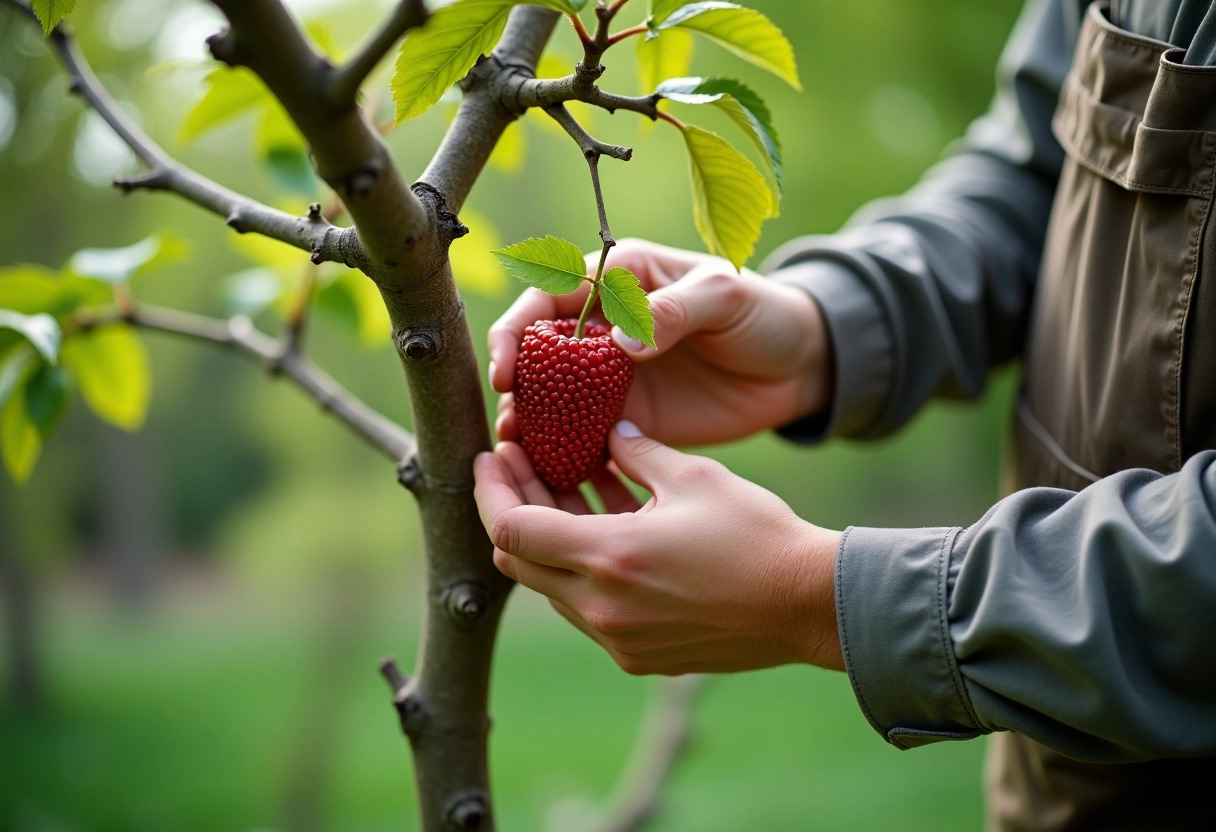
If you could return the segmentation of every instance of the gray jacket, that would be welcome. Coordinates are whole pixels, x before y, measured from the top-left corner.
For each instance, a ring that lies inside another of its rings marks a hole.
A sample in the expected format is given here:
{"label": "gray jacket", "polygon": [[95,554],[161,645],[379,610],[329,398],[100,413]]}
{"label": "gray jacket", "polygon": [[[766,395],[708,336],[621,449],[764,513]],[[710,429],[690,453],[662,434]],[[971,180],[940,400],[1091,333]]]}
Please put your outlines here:
{"label": "gray jacket", "polygon": [[[1174,475],[1136,469],[1108,477],[1080,492],[1032,488],[1003,499],[970,529],[848,529],[837,560],[837,614],[846,665],[860,706],[873,727],[898,748],[1001,730],[1014,730],[1072,757],[1107,762],[1216,754],[1216,450],[1196,454]],[[989,368],[1018,357],[1022,349],[1044,236],[1064,153],[1049,126],[1087,3],[1076,0],[1030,0],[1002,58],[997,96],[990,113],[973,124],[966,138],[907,195],[867,205],[837,236],[799,239],[776,252],[765,268],[811,293],[824,311],[835,349],[837,389],[831,411],[783,429],[788,437],[811,443],[832,436],[872,439],[898,428],[932,395],[977,397]],[[1114,4],[1115,17],[1125,28],[1188,48],[1187,63],[1211,64],[1216,56],[1216,12],[1208,0],[1127,0]]]}

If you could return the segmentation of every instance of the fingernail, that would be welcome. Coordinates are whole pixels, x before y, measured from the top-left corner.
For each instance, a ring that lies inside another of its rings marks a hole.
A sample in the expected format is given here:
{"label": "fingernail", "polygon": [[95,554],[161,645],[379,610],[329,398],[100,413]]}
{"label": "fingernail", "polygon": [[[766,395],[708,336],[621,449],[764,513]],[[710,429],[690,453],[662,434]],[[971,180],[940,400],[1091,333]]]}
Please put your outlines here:
{"label": "fingernail", "polygon": [[636,424],[628,420],[622,420],[617,423],[615,428],[619,436],[623,438],[630,439],[638,438],[644,436]]}
{"label": "fingernail", "polygon": [[612,330],[612,336],[617,345],[629,352],[640,352],[645,346],[642,342],[627,335],[624,332],[620,327],[614,326]]}

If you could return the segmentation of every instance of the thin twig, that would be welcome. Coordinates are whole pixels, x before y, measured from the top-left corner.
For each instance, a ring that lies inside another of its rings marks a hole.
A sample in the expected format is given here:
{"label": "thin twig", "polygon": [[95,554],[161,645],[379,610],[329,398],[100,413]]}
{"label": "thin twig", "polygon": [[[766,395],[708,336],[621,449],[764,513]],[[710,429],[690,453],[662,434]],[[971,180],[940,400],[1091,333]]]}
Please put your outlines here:
{"label": "thin twig", "polygon": [[409,30],[423,25],[428,17],[428,11],[422,0],[401,0],[373,34],[344,65],[334,70],[331,76],[328,96],[331,104],[338,106],[354,101],[362,84],[394,46]]}
{"label": "thin twig", "polygon": [[[137,176],[117,179],[114,184],[126,193],[135,190],[161,190],[174,192],[205,209],[225,218],[230,227],[240,233],[255,232],[308,251],[315,262],[334,261],[352,265],[360,255],[359,241],[352,229],[340,229],[318,218],[299,217],[277,210],[223,187],[174,160],[125,114],[100,82],[77,47],[68,27],[61,23],[51,33],[50,40],[70,79],[70,88],[88,103],[149,170]],[[3,0],[5,4],[26,14],[37,26],[37,21],[28,5],[18,0]]]}
{"label": "thin twig", "polygon": [[654,815],[667,781],[688,743],[692,729],[692,711],[695,700],[705,683],[705,676],[689,675],[663,679],[649,714],[640,727],[632,757],[614,791],[606,817],[592,829],[596,832],[636,832]]}
{"label": "thin twig", "polygon": [[374,411],[323,371],[297,354],[282,354],[277,341],[254,327],[246,316],[237,316],[230,319],[215,319],[169,309],[140,305],[123,314],[81,317],[78,322],[80,332],[111,324],[125,324],[146,330],[176,335],[227,349],[254,361],[273,373],[289,379],[326,411],[331,413],[367,442],[396,464],[414,455],[415,438],[390,419]]}

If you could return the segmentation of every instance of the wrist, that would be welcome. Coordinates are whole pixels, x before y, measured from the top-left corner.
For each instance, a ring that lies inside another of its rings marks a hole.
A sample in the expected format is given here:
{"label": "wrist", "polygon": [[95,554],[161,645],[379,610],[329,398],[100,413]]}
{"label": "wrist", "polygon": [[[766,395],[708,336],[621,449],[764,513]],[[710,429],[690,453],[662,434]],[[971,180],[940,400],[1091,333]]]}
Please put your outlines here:
{"label": "wrist", "polygon": [[798,385],[795,419],[802,419],[826,411],[830,407],[835,387],[835,365],[831,340],[825,316],[819,304],[811,294],[800,287],[776,283],[788,297],[788,308],[795,317],[792,331],[799,333],[798,349],[793,372]]}
{"label": "wrist", "polygon": [[834,670],[844,670],[844,662],[841,648],[836,614],[835,591],[835,567],[843,533],[825,529],[801,521],[804,527],[796,554],[799,566],[797,627],[790,628],[796,639],[793,648],[796,661]]}

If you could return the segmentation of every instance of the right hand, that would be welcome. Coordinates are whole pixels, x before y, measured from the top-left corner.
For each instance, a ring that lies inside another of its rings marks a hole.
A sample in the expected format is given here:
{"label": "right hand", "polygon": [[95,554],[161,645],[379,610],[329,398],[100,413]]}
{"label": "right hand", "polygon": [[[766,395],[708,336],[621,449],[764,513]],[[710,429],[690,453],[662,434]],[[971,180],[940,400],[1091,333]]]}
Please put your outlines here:
{"label": "right hand", "polygon": [[[622,266],[634,272],[650,295],[657,349],[646,347],[614,330],[614,340],[636,362],[635,377],[623,416],[659,442],[678,445],[703,445],[733,440],[826,410],[833,391],[831,346],[819,305],[802,289],[767,280],[747,270],[740,274],[722,258],[665,247],[642,240],[625,240],[610,252],[607,267]],[[489,332],[491,385],[504,395],[499,405],[498,436],[505,441],[517,439],[511,395],[515,366],[524,329],[538,320],[577,317],[587,297],[586,283],[578,292],[557,298],[529,287]],[[588,256],[589,269],[598,261],[599,253]]]}

